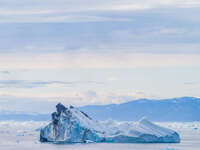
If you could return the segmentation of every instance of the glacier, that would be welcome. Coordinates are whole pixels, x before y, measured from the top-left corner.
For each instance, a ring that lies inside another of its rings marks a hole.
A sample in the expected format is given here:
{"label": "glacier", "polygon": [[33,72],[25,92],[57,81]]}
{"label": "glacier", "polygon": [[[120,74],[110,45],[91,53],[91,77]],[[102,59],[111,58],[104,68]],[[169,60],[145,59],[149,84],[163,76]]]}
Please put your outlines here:
{"label": "glacier", "polygon": [[72,106],[66,107],[63,104],[59,103],[56,106],[57,111],[52,114],[52,121],[47,125],[41,128],[40,133],[40,142],[65,143],[88,143],[92,142],[101,143],[180,143],[180,137],[178,133],[170,129],[165,128],[155,124],[149,121],[145,118],[142,118],[139,122],[135,123],[126,122],[120,123],[110,120],[102,122],[97,121],[93,119],[84,112]]}

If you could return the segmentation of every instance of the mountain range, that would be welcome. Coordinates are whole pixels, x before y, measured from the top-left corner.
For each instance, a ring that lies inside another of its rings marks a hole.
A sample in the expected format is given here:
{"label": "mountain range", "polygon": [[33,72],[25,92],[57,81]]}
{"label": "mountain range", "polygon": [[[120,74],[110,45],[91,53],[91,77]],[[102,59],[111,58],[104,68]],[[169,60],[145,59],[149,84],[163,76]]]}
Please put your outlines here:
{"label": "mountain range", "polygon": [[[89,105],[78,108],[88,114],[88,115],[97,120],[106,120],[110,119],[120,121],[138,121],[140,118],[145,117],[152,121],[171,122],[169,121],[185,122],[196,121],[200,121],[200,98],[190,97],[183,97],[179,98],[163,99],[158,100],[150,99],[140,99],[131,101],[124,103],[119,104],[99,105]],[[49,120],[51,114],[30,113],[23,112],[7,111],[0,111],[0,120],[11,120],[26,121],[30,120],[39,121],[45,121]],[[49,106],[49,110],[52,107]],[[50,105],[54,104],[49,104]]]}
{"label": "mountain range", "polygon": [[105,120],[110,119],[122,121],[136,121],[140,119],[141,117],[145,117],[153,121],[176,121],[180,122],[191,121],[200,121],[200,98],[190,97],[182,97],[180,98],[163,99],[159,100],[145,99],[140,99],[121,104],[99,105],[92,105],[81,107],[80,109],[89,114],[90,116],[99,120]]}

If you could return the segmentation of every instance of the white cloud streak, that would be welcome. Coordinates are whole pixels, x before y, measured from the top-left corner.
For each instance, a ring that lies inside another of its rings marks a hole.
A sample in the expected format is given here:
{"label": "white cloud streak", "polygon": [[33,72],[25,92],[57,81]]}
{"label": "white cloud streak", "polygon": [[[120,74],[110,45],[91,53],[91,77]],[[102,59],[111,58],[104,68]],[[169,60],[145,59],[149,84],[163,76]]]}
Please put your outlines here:
{"label": "white cloud streak", "polygon": [[92,52],[80,52],[58,53],[38,54],[19,54],[21,53],[4,54],[2,53],[0,57],[0,68],[5,70],[6,69],[39,69],[44,68],[42,69],[67,68],[124,68],[147,67],[167,67],[190,66],[200,66],[200,54],[166,54],[136,53],[126,52],[120,51],[122,52],[116,52],[112,51],[104,53]]}
{"label": "white cloud streak", "polygon": [[[144,11],[153,9],[183,8],[196,8],[200,7],[200,2],[197,0],[167,0],[163,1],[157,0],[140,0],[133,1],[129,0],[125,0],[113,1],[115,0],[102,1],[98,0],[94,2],[90,0],[82,1],[81,0],[75,1],[69,0],[65,1],[63,0],[53,1],[44,0],[42,1],[32,1],[34,0],[25,1],[23,0],[19,2],[17,1],[11,1],[13,0],[7,1],[4,0],[0,2],[0,11],[1,23],[8,22],[80,22],[109,21],[113,21],[113,18],[106,17],[105,14],[107,15],[112,12],[114,13],[118,12],[131,11]],[[127,20],[127,18],[122,18],[116,21],[123,21]],[[104,13],[104,16],[96,15],[99,13]],[[25,7],[20,7],[23,5]]]}
{"label": "white cloud streak", "polygon": [[80,106],[90,104],[107,104],[114,103],[116,104],[125,102],[138,99],[141,98],[159,98],[152,94],[146,93],[144,91],[140,91],[131,89],[132,90],[118,90],[111,92],[103,91],[99,92],[95,91],[91,91],[79,92],[75,91],[59,93],[61,94],[59,95],[56,93],[44,93],[35,95],[35,94],[28,92],[14,92],[12,93],[0,92],[0,98],[4,97],[2,98],[6,99],[7,98],[22,99],[28,99],[37,100],[41,101],[41,100],[45,101],[49,101],[53,102],[55,101],[59,101],[67,105],[73,104],[72,105]]}
{"label": "white cloud streak", "polygon": [[34,80],[0,80],[0,88],[32,88],[49,87],[58,87],[56,88],[63,87],[72,87],[76,85],[87,84],[101,85],[105,84],[103,82],[89,81],[84,82],[78,81],[54,81],[56,80],[52,81],[48,81]]}

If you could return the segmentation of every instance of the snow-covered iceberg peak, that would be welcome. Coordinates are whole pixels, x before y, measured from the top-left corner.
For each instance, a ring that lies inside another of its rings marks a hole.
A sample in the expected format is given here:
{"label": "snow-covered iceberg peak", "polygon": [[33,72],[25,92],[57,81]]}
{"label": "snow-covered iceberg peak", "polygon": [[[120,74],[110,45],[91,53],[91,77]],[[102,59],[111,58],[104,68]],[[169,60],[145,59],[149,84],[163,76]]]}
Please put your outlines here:
{"label": "snow-covered iceberg peak", "polygon": [[66,143],[74,143],[97,142],[104,142],[127,143],[150,143],[154,142],[159,143],[175,143],[180,142],[180,137],[175,131],[158,126],[143,118],[142,120],[135,124],[131,123],[120,123],[113,121],[112,124],[103,122],[99,122],[94,120],[85,113],[76,108],[72,106],[66,107],[60,103],[56,105],[57,112],[52,113],[52,122],[48,124],[48,125],[41,129],[40,134],[40,141],[43,142]]}

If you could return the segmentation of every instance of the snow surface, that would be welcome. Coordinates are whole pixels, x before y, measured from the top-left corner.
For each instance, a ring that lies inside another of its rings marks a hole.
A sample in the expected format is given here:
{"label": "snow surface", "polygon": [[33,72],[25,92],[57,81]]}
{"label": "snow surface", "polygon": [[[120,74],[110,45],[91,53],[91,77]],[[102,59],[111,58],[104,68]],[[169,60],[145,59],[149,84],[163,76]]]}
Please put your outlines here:
{"label": "snow surface", "polygon": [[151,122],[144,118],[137,123],[118,123],[114,121],[110,120],[107,122],[99,122],[92,119],[88,115],[76,108],[71,106],[67,108],[62,105],[63,104],[59,104],[55,107],[57,107],[57,112],[52,113],[52,122],[48,125],[41,129],[40,136],[40,141],[43,142],[66,143],[80,143],[97,142],[97,143],[101,142],[108,143],[106,142],[113,143],[180,143],[180,138],[177,132],[157,125]]}

